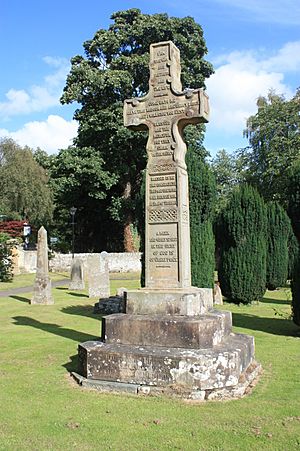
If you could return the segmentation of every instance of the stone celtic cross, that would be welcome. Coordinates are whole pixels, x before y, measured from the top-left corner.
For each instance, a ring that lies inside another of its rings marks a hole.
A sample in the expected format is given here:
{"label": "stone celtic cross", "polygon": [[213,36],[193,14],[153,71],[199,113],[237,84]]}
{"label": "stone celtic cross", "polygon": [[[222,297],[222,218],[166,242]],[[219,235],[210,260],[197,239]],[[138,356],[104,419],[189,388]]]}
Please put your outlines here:
{"label": "stone celtic cross", "polygon": [[148,161],[146,171],[146,231],[145,240],[146,288],[156,289],[185,288],[191,286],[190,247],[188,180],[185,161],[186,146],[182,137],[183,128],[187,125],[208,121],[209,111],[208,97],[202,89],[189,89],[182,91],[180,76],[180,54],[178,48],[170,41],[151,44],[150,49],[150,69],[149,92],[145,97],[126,100],[124,106],[124,125],[137,130],[149,130],[149,136],[147,146]]}

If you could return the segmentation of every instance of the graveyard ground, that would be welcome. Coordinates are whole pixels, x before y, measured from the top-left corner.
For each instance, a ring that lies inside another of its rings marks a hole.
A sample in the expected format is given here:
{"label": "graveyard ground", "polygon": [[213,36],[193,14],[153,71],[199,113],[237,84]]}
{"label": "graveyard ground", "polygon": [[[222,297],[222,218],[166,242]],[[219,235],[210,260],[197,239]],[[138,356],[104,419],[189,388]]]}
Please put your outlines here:
{"label": "graveyard ground", "polygon": [[[80,388],[69,377],[69,371],[76,369],[77,343],[99,337],[100,317],[93,314],[94,300],[90,300],[84,292],[71,292],[63,285],[53,289],[55,305],[29,306],[30,292],[0,298],[1,311],[0,320],[1,339],[0,354],[0,451],[43,450],[169,450],[292,450],[300,449],[300,391],[299,387],[300,331],[287,317],[290,311],[289,302],[289,291],[284,289],[268,293],[258,305],[240,307],[227,304],[220,308],[233,311],[234,331],[255,335],[256,356],[263,366],[263,372],[258,383],[250,395],[239,400],[219,402],[192,403],[158,397],[137,397],[129,395],[102,394]],[[114,280],[110,281],[113,295],[117,286],[138,287],[138,280]],[[19,276],[9,287],[23,286],[32,282],[31,276]],[[0,283],[0,290],[7,290],[7,284]]]}

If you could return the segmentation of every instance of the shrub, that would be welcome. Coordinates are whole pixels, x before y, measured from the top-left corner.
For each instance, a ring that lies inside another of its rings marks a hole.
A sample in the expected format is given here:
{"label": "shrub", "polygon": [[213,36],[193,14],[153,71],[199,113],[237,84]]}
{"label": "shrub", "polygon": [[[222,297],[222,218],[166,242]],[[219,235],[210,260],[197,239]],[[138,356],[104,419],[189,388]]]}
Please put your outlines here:
{"label": "shrub", "polygon": [[293,320],[296,324],[300,326],[300,260],[299,245],[298,247],[298,251],[295,266],[294,264],[294,269],[291,283],[292,297],[292,316]]}
{"label": "shrub", "polygon": [[12,280],[13,275],[12,272],[12,265],[11,254],[12,246],[9,242],[10,239],[9,235],[4,233],[0,232],[0,282],[6,282]]}
{"label": "shrub", "polygon": [[263,200],[257,191],[249,185],[244,185],[234,190],[225,210],[221,213],[219,226],[220,250],[219,280],[223,294],[232,302],[247,304],[259,299],[264,295],[266,284],[266,209]]}
{"label": "shrub", "polygon": [[200,287],[213,287],[214,281],[215,259],[215,240],[212,225],[216,196],[216,186],[215,177],[208,165],[200,157],[198,153],[188,150],[186,159],[189,179],[189,194],[190,216],[191,263],[192,285]]}
{"label": "shrub", "polygon": [[23,237],[23,228],[25,221],[21,221],[14,220],[10,221],[6,221],[0,222],[0,232],[4,233],[8,235],[13,238],[19,237]]}
{"label": "shrub", "polygon": [[292,280],[294,272],[295,264],[297,263],[297,259],[299,250],[299,246],[297,238],[294,233],[292,228],[291,228],[288,243],[288,279]]}
{"label": "shrub", "polygon": [[277,288],[285,285],[288,277],[288,240],[290,236],[291,228],[290,220],[285,211],[279,204],[278,202],[271,202],[267,204],[267,218],[268,222],[267,229],[267,254],[266,277],[266,285],[269,290],[273,290]]}

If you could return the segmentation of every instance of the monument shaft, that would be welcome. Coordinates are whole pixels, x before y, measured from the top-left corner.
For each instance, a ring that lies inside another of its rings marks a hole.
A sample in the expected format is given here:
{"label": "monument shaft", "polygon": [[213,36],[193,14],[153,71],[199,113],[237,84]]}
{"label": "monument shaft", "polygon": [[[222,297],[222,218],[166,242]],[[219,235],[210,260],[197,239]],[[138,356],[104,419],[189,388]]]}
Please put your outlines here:
{"label": "monument shaft", "polygon": [[179,49],[170,41],[150,45],[150,71],[149,92],[145,97],[126,100],[124,108],[124,125],[137,130],[149,129],[149,136],[147,146],[148,161],[146,171],[146,212],[145,243],[146,287],[159,289],[184,288],[191,287],[190,243],[188,187],[188,178],[185,161],[186,146],[182,138],[183,129],[186,125],[207,122],[209,113],[208,98],[202,89],[188,90],[182,91],[180,76],[180,58]]}

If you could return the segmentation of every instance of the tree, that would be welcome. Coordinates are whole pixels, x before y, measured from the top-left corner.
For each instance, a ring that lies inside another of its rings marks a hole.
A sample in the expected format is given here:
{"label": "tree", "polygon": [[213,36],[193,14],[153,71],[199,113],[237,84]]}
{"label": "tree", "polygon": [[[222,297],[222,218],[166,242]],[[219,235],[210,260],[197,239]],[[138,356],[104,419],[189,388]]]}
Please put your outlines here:
{"label": "tree", "polygon": [[285,285],[288,277],[288,261],[289,257],[288,252],[288,243],[291,233],[291,225],[290,220],[284,209],[280,205],[278,202],[271,202],[267,204],[267,254],[266,277],[266,285],[269,290],[273,290],[277,288]]}
{"label": "tree", "polygon": [[256,190],[247,184],[236,188],[232,194],[227,206],[223,211],[220,218],[219,226],[222,230],[219,234],[221,251],[221,256],[219,270],[219,277],[221,288],[223,293],[231,302],[247,304],[259,299],[264,295],[266,284],[266,210],[263,200]]}
{"label": "tree", "polygon": [[291,283],[292,297],[292,316],[293,320],[296,324],[300,326],[300,259],[299,246],[297,256],[295,262],[293,275]]}
{"label": "tree", "polygon": [[[126,98],[142,96],[148,92],[149,80],[149,45],[154,42],[172,40],[181,51],[182,79],[184,87],[203,87],[205,78],[212,74],[212,65],[203,59],[207,51],[201,27],[190,17],[181,19],[171,18],[166,14],[143,15],[139,9],[131,9],[126,11],[119,11],[112,15],[113,23],[108,30],[101,29],[96,32],[94,38],[84,43],[85,56],[75,56],[72,60],[72,65],[61,101],[65,103],[77,102],[80,106],[74,116],[79,123],[78,136],[74,143],[80,155],[81,149],[88,148],[97,153],[103,162],[102,168],[111,178],[111,185],[106,194],[96,208],[96,199],[86,191],[80,197],[83,202],[83,195],[89,197],[89,207],[94,211],[106,212],[110,226],[107,231],[106,249],[110,249],[111,238],[118,228],[122,230],[126,250],[130,244],[129,230],[134,221],[136,201],[142,181],[141,175],[146,163],[146,146],[147,134],[143,132],[133,132],[123,126],[123,103]],[[199,125],[196,132],[191,132],[191,141],[196,141],[203,134],[203,126]],[[85,235],[92,234],[95,227],[93,221],[86,225]],[[74,178],[80,181],[81,174],[75,169]],[[87,215],[85,206],[81,215]],[[119,250],[123,247],[121,242]]]}
{"label": "tree", "polygon": [[216,195],[216,187],[215,178],[207,163],[201,159],[201,147],[200,145],[198,155],[194,149],[188,149],[186,160],[188,170],[189,180],[190,214],[191,261],[192,285],[200,287],[213,287],[214,281],[215,259],[215,241],[212,224],[214,212]]}
{"label": "tree", "polygon": [[43,223],[47,224],[51,220],[53,208],[53,204],[51,191],[48,185],[48,178],[45,171],[34,159],[33,151],[27,147],[22,148],[11,139],[3,138],[0,141],[0,172],[1,212],[16,219],[28,219],[37,226]]}
{"label": "tree", "polygon": [[4,233],[0,232],[0,282],[7,282],[11,280],[13,276],[12,271],[12,263],[11,256],[12,246],[10,243],[10,236]]}
{"label": "tree", "polygon": [[249,139],[250,146],[242,151],[242,156],[244,160],[244,167],[247,173],[247,181],[257,188],[266,200],[274,200],[285,201],[285,191],[288,181],[288,170],[300,156],[300,90],[298,90],[293,98],[289,100],[270,91],[267,98],[260,97],[257,102],[258,110],[256,114],[248,118],[246,129],[243,134]]}
{"label": "tree", "polygon": [[299,159],[294,162],[290,169],[288,173],[288,178],[289,180],[287,184],[286,194],[287,202],[287,211],[291,219],[292,224],[294,232],[299,242],[300,242],[300,154]]}
{"label": "tree", "polygon": [[222,149],[217,152],[216,156],[212,159],[211,164],[211,168],[215,176],[216,180],[217,199],[216,208],[217,213],[221,211],[225,207],[232,192],[236,185],[240,183],[243,179],[241,164],[241,161],[238,155],[229,153],[224,149]]}

